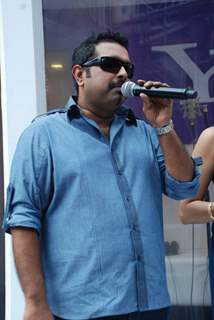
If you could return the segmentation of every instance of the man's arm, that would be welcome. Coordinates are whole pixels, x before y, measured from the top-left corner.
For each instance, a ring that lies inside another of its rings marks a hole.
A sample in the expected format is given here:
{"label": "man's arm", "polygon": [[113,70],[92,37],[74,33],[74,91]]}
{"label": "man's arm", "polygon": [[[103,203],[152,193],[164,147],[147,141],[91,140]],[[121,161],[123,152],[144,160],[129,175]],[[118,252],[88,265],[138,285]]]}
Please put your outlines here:
{"label": "man's arm", "polygon": [[[170,175],[176,179],[182,181],[191,181],[194,176],[194,167],[193,162],[185,150],[176,133],[173,129],[171,131],[165,134],[159,136],[160,143],[164,156],[166,168]],[[149,121],[154,128],[161,128],[169,124],[172,117],[172,100],[168,99],[150,98],[144,94],[139,95],[143,100],[143,111],[147,120]],[[139,84],[143,85],[147,88],[153,86],[157,87],[162,86],[168,86],[165,83],[139,80]]]}
{"label": "man's arm", "polygon": [[13,249],[15,260],[15,262],[20,282],[24,293],[26,305],[23,320],[52,320],[54,319],[49,309],[45,292],[45,288],[43,275],[41,267],[40,252],[40,245],[37,232],[34,229],[17,227],[18,228],[11,228],[12,239],[13,243]]}
{"label": "man's arm", "polygon": [[164,155],[165,163],[167,170],[171,176],[180,181],[190,181],[193,179],[194,175],[194,167],[192,159],[189,156],[180,141],[175,131],[173,130],[168,133],[160,136],[159,137],[160,144]]}

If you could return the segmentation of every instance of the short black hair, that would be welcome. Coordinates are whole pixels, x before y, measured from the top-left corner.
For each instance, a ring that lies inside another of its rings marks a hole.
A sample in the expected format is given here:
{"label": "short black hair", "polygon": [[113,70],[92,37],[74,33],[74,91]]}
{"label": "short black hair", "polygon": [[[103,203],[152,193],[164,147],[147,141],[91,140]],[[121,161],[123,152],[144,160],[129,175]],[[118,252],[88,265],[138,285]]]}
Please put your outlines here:
{"label": "short black hair", "polygon": [[110,30],[107,30],[107,31],[99,33],[94,33],[81,43],[78,47],[74,49],[72,57],[72,66],[76,64],[82,65],[84,63],[90,58],[94,56],[96,49],[96,45],[101,42],[114,42],[119,44],[124,47],[128,50],[128,39],[120,34],[119,32],[114,32]]}

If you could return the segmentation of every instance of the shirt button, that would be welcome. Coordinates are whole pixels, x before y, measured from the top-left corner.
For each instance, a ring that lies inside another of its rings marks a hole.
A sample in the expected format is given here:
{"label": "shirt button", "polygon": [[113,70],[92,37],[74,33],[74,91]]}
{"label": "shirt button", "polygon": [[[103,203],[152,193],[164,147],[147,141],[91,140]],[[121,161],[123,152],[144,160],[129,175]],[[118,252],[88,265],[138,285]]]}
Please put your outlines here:
{"label": "shirt button", "polygon": [[133,227],[132,227],[134,231],[138,231],[138,228],[136,224],[133,224]]}
{"label": "shirt button", "polygon": [[122,175],[123,174],[122,170],[119,169],[118,171],[118,175]]}
{"label": "shirt button", "polygon": [[143,257],[141,255],[137,255],[137,261],[139,261],[139,262],[143,261]]}
{"label": "shirt button", "polygon": [[127,196],[126,199],[129,203],[130,200],[130,196]]}

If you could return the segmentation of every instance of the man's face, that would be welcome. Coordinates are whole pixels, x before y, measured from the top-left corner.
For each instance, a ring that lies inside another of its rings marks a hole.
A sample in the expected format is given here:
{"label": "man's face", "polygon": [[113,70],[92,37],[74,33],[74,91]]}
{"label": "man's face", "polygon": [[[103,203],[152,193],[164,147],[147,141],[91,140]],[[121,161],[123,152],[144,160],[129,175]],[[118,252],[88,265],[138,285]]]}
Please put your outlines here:
{"label": "man's face", "polygon": [[[120,69],[113,72],[104,70],[98,65],[90,67],[84,71],[84,83],[82,92],[88,104],[96,109],[103,108],[107,111],[115,111],[124,99],[121,94],[120,88],[123,83],[128,80],[128,74],[122,65]],[[100,42],[96,47],[95,57],[101,57],[101,56],[118,58],[122,61],[126,62],[130,61],[129,57],[128,52],[124,47],[116,43],[112,42]]]}

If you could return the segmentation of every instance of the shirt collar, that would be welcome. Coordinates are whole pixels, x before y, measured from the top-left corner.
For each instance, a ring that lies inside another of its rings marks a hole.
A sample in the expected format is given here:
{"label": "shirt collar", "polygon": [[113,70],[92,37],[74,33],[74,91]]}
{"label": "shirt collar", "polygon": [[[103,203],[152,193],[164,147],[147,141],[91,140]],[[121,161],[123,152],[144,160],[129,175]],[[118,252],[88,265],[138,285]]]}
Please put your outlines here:
{"label": "shirt collar", "polygon": [[[80,116],[80,109],[77,104],[77,97],[73,96],[71,97],[69,97],[69,99],[66,104],[65,107],[67,109],[67,113],[70,120],[71,121],[72,119],[79,118]],[[132,110],[129,108],[122,106],[117,110],[116,115],[120,117],[126,117],[126,123],[130,125],[134,125],[137,126],[137,121],[135,116]]]}

